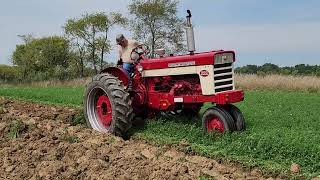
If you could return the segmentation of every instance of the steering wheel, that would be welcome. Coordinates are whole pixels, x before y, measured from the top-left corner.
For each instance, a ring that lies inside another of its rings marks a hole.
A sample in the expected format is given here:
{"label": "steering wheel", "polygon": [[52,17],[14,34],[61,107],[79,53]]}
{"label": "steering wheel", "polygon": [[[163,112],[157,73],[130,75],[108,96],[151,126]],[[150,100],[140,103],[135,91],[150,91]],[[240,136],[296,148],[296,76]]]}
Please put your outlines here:
{"label": "steering wheel", "polygon": [[149,54],[150,50],[149,52],[149,47],[146,45],[140,45],[138,46],[132,50],[130,57],[132,60],[136,62],[137,61],[139,62],[141,58],[142,55],[146,55]]}

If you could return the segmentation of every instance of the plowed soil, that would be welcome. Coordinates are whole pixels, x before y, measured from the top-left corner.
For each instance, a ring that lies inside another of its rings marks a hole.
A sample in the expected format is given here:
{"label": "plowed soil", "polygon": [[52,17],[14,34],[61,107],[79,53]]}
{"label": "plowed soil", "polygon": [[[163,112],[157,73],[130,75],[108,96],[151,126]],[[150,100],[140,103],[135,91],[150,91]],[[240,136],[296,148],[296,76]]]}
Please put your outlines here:
{"label": "plowed soil", "polygon": [[166,146],[158,147],[137,139],[124,140],[109,134],[102,134],[82,126],[73,126],[69,124],[79,111],[75,109],[17,101],[13,101],[0,97],[0,179],[195,179],[202,177],[217,179],[264,179],[259,170],[254,170],[247,172],[236,166],[221,164],[215,160],[199,156],[186,154]]}

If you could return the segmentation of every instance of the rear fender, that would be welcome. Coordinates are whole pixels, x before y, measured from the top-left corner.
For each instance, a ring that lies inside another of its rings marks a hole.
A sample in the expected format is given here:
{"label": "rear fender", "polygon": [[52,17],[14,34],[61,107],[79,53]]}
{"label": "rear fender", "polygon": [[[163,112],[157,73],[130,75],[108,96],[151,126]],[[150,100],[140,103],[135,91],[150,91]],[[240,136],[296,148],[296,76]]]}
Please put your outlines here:
{"label": "rear fender", "polygon": [[128,78],[127,72],[121,68],[115,67],[109,67],[104,69],[103,70],[99,72],[102,73],[108,73],[116,77],[121,81],[122,81],[122,82],[124,86],[128,86],[129,79]]}

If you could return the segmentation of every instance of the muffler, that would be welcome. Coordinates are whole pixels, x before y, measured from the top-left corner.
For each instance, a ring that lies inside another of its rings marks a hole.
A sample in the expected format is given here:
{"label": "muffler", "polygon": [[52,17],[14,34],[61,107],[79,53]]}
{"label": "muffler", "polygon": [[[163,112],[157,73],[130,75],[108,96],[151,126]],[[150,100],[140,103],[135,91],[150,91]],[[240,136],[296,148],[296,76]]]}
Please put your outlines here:
{"label": "muffler", "polygon": [[189,10],[187,10],[188,15],[186,16],[187,20],[186,31],[187,45],[189,53],[192,55],[194,54],[195,48],[194,32],[193,27],[191,21],[191,16],[192,18],[191,11]]}

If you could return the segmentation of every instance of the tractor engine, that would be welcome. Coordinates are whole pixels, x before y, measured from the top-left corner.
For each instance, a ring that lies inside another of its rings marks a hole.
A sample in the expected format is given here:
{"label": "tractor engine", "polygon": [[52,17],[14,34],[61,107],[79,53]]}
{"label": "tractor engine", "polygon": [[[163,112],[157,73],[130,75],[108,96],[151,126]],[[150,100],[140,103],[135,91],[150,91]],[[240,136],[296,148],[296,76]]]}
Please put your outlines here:
{"label": "tractor engine", "polygon": [[154,90],[159,92],[160,93],[169,93],[172,95],[177,96],[184,95],[201,94],[201,89],[199,76],[191,74],[190,75],[182,76],[167,76],[159,78],[151,78],[153,79],[151,80],[155,82],[154,86],[155,84]]}
{"label": "tractor engine", "polygon": [[233,63],[235,60],[235,56],[233,51],[214,51],[202,53],[195,53],[191,55],[186,55],[170,57],[165,57],[157,59],[148,60],[141,62],[142,70],[142,76],[146,81],[147,96],[150,100],[148,105],[151,109],[172,110],[178,103],[199,104],[210,100],[210,98],[221,92],[231,91],[235,90],[234,81]]}

